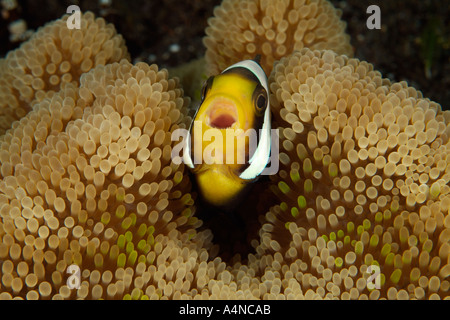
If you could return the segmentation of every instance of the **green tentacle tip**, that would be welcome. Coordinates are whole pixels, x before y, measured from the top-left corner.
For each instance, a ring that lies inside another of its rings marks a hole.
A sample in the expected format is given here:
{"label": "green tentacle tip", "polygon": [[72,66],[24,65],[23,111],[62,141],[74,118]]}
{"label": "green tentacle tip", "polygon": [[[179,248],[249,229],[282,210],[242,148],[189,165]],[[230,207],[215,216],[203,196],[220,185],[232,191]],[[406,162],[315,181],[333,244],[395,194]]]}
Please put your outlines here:
{"label": "green tentacle tip", "polygon": [[319,149],[315,149],[313,153],[313,157],[316,162],[318,162],[322,160],[324,155],[322,151]]}
{"label": "green tentacle tip", "polygon": [[86,255],[91,258],[95,255],[96,251],[96,250],[95,246],[90,246],[88,245],[86,249]]}
{"label": "green tentacle tip", "polygon": [[373,260],[371,264],[374,265],[379,266],[377,267],[381,267],[379,262],[377,260]]}
{"label": "green tentacle tip", "polygon": [[74,265],[75,264],[79,266],[83,265],[82,264],[82,261],[83,257],[80,253],[80,255],[75,255],[73,258]]}
{"label": "green tentacle tip", "polygon": [[336,238],[337,240],[336,235],[334,232],[331,232],[330,235],[330,240],[334,241],[335,242],[336,242]]}
{"label": "green tentacle tip", "polygon": [[115,214],[117,218],[122,219],[125,215],[126,211],[125,206],[121,205],[119,205],[116,210]]}
{"label": "green tentacle tip", "polygon": [[429,239],[428,239],[423,243],[422,250],[429,252],[427,253],[430,253],[433,248],[433,242]]}
{"label": "green tentacle tip", "polygon": [[343,230],[338,230],[337,235],[338,238],[340,239],[344,238],[345,234]]}
{"label": "green tentacle tip", "polygon": [[117,245],[113,245],[111,248],[111,250],[109,252],[109,258],[114,261],[115,260],[118,258],[119,251],[119,247]]}
{"label": "green tentacle tip", "polygon": [[117,242],[118,247],[121,249],[123,249],[125,247],[126,239],[124,235],[119,235]]}
{"label": "green tentacle tip", "polygon": [[132,300],[139,300],[141,297],[143,293],[143,291],[141,289],[135,288],[132,291],[131,296]]}
{"label": "green tentacle tip", "polygon": [[312,192],[313,188],[313,184],[311,180],[310,179],[306,179],[304,183],[304,192],[307,193]]}
{"label": "green tentacle tip", "polygon": [[300,176],[298,170],[294,169],[293,168],[290,172],[290,176],[292,181],[295,183],[298,183],[296,182],[300,181]]}
{"label": "green tentacle tip", "polygon": [[143,254],[139,256],[138,259],[138,264],[141,263],[142,263],[146,264],[147,260],[146,256]]}
{"label": "green tentacle tip", "polygon": [[322,160],[323,167],[324,166],[326,167],[330,165],[331,161],[331,157],[329,156],[324,156]]}
{"label": "green tentacle tip", "polygon": [[379,238],[377,234],[373,234],[370,239],[370,243],[369,241],[370,247],[375,248],[376,248],[379,242]]}
{"label": "green tentacle tip", "polygon": [[125,294],[123,298],[123,300],[132,300],[132,298],[130,294]]}
{"label": "green tentacle tip", "polygon": [[381,286],[383,286],[386,282],[386,277],[384,273],[380,273]]}
{"label": "green tentacle tip", "polygon": [[147,242],[143,239],[139,241],[137,245],[137,249],[141,251],[145,251],[144,250],[147,245]]}
{"label": "green tentacle tip", "polygon": [[401,230],[400,228],[399,236],[400,242],[403,244],[405,244],[407,241],[409,237],[409,234],[407,230],[405,231],[407,232],[401,232],[406,229],[403,228],[403,226]]}
{"label": "green tentacle tip", "polygon": [[352,233],[353,232],[355,227],[353,222],[348,222],[347,225],[347,231],[348,233]]}
{"label": "green tentacle tip", "polygon": [[363,226],[365,231],[369,230],[371,226],[371,224],[370,220],[366,219],[363,221]]}
{"label": "green tentacle tip", "polygon": [[131,227],[132,223],[132,221],[131,217],[128,217],[124,219],[123,220],[121,224],[121,228],[125,230],[126,230]]}
{"label": "green tentacle tip", "polygon": [[149,226],[147,230],[147,234],[152,235],[154,233],[155,229],[156,228],[152,225],[150,226]]}
{"label": "green tentacle tip", "polygon": [[146,262],[148,262],[148,264],[153,265],[153,264],[155,261],[156,257],[151,257],[149,254],[146,258]]}
{"label": "green tentacle tip", "polygon": [[355,245],[355,253],[358,255],[362,255],[362,254],[364,250],[364,245],[362,241],[357,241]]}
{"label": "green tentacle tip", "polygon": [[173,179],[174,185],[175,186],[179,184],[183,179],[183,175],[181,174],[175,174]]}
{"label": "green tentacle tip", "polygon": [[139,300],[150,300],[148,296],[146,295],[142,295],[141,299]]}
{"label": "green tentacle tip", "polygon": [[392,266],[394,262],[395,254],[392,252],[390,252],[386,257],[385,261],[385,265],[389,265]]}
{"label": "green tentacle tip", "polygon": [[185,194],[182,198],[181,200],[183,204],[188,205],[189,203],[192,199],[191,195],[188,193],[189,194]]}
{"label": "green tentacle tip", "polygon": [[391,251],[391,245],[388,243],[387,243],[383,245],[381,252],[381,256],[384,257],[388,255]]}
{"label": "green tentacle tip", "polygon": [[120,268],[121,268],[125,267],[126,261],[126,255],[125,253],[121,253],[121,255],[120,253],[117,259],[117,267]]}
{"label": "green tentacle tip", "polygon": [[373,256],[370,254],[366,254],[364,257],[364,264],[369,265],[371,265],[373,261]]}
{"label": "green tentacle tip", "polygon": [[392,212],[389,210],[385,210],[383,213],[383,219],[386,221],[390,220],[392,215]]}
{"label": "green tentacle tip", "polygon": [[127,242],[131,242],[133,238],[133,233],[131,231],[127,231],[126,233],[125,231],[125,237]]}
{"label": "green tentacle tip", "polygon": [[[101,269],[103,266],[103,256],[99,255],[101,256],[99,256],[98,255],[94,257],[94,264],[97,269]],[[101,258],[96,258],[99,257],[100,257]]]}
{"label": "green tentacle tip", "polygon": [[116,198],[118,201],[123,201],[125,198],[126,192],[124,188],[123,187],[119,187],[115,192]]}
{"label": "green tentacle tip", "polygon": [[345,236],[344,239],[344,245],[349,245],[351,243],[351,239],[350,236]]}
{"label": "green tentacle tip", "polygon": [[400,254],[396,254],[398,255],[395,255],[394,260],[394,268],[399,269],[403,268],[403,264],[402,257]]}
{"label": "green tentacle tip", "polygon": [[326,243],[327,241],[328,243],[329,239],[327,235],[322,235],[322,237],[325,241]]}
{"label": "green tentacle tip", "polygon": [[415,282],[418,281],[421,275],[420,269],[418,268],[413,268],[415,269],[411,270],[410,276],[410,280],[411,282]]}
{"label": "green tentacle tip", "polygon": [[280,209],[285,212],[286,211],[288,210],[288,206],[286,202],[282,202],[280,205]]}
{"label": "green tentacle tip", "polygon": [[331,163],[328,168],[328,172],[331,178],[333,178],[337,177],[338,173],[338,168],[336,164],[335,163]]}
{"label": "green tentacle tip", "polygon": [[133,266],[134,266],[135,263],[137,259],[138,255],[137,251],[133,250],[128,257],[128,265]]}
{"label": "green tentacle tip", "polygon": [[147,239],[147,244],[151,246],[154,245],[155,241],[154,236],[151,234],[150,234]]}
{"label": "green tentacle tip", "polygon": [[133,228],[136,224],[137,219],[137,215],[135,213],[131,213],[133,214],[130,214],[131,222],[131,226],[133,226]]}
{"label": "green tentacle tip", "polygon": [[303,161],[303,169],[304,173],[311,173],[312,171],[312,165],[311,161],[308,158]]}
{"label": "green tentacle tip", "polygon": [[106,256],[107,255],[110,248],[109,245],[104,245],[106,246],[100,245],[100,253],[104,256]]}
{"label": "green tentacle tip", "polygon": [[126,248],[125,250],[127,254],[131,253],[134,249],[134,245],[133,242],[129,242],[126,244]]}
{"label": "green tentacle tip", "polygon": [[104,212],[101,217],[101,222],[105,225],[107,225],[110,221],[110,219],[111,217],[109,212]]}
{"label": "green tentacle tip", "polygon": [[296,207],[292,207],[294,208],[291,208],[291,215],[295,218],[297,218],[299,215],[299,211]]}
{"label": "green tentacle tip", "polygon": [[402,273],[401,269],[397,269],[393,271],[390,277],[391,282],[394,282],[392,283],[397,284],[400,280]]}
{"label": "green tentacle tip", "polygon": [[182,211],[182,216],[184,216],[188,218],[192,215],[192,210],[189,208],[187,208]]}
{"label": "green tentacle tip", "polygon": [[147,225],[143,223],[139,226],[137,233],[138,237],[140,237],[140,238],[144,236],[145,236],[145,235],[147,231]]}
{"label": "green tentacle tip", "polygon": [[307,203],[306,202],[306,198],[304,196],[300,195],[297,200],[298,200],[298,206],[301,210],[302,209],[306,208]]}
{"label": "green tentacle tip", "polygon": [[375,215],[375,222],[377,223],[381,223],[383,219],[383,214],[381,212],[377,212]]}
{"label": "green tentacle tip", "polygon": [[364,227],[363,225],[359,225],[357,228],[357,235],[360,236],[364,231]]}
{"label": "green tentacle tip", "polygon": [[410,265],[412,261],[412,255],[410,254],[412,252],[409,252],[409,254],[408,255],[406,251],[402,256],[402,263],[405,265]]}
{"label": "green tentacle tip", "polygon": [[341,268],[343,265],[343,259],[341,257],[337,257],[335,260],[335,265],[337,268]]}
{"label": "green tentacle tip", "polygon": [[390,208],[391,212],[393,213],[397,212],[399,208],[399,204],[398,201],[394,200],[395,201],[392,201]]}
{"label": "green tentacle tip", "polygon": [[278,184],[278,186],[280,190],[281,191],[285,194],[286,194],[290,191],[290,187],[283,181],[280,181]]}
{"label": "green tentacle tip", "polygon": [[285,223],[285,227],[288,231],[289,229],[289,227],[292,222],[287,222]]}
{"label": "green tentacle tip", "polygon": [[190,217],[189,219],[188,217],[188,221],[187,224],[192,225],[196,224],[198,222],[198,218],[196,217]]}
{"label": "green tentacle tip", "polygon": [[308,154],[308,153],[306,149],[303,144],[298,144],[296,149],[299,159],[303,161],[307,158]]}
{"label": "green tentacle tip", "polygon": [[430,194],[433,199],[437,198],[439,195],[441,191],[440,183],[436,182],[432,184],[430,188]]}

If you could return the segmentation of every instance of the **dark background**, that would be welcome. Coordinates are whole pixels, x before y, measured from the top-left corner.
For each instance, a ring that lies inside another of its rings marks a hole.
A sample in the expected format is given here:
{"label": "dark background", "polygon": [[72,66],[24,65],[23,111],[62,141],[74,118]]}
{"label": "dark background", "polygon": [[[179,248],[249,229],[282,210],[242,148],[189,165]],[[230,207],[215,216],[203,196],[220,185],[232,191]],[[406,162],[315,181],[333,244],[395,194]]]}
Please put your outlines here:
{"label": "dark background", "polygon": [[[424,96],[441,104],[444,109],[450,109],[450,0],[348,0],[344,1],[332,0],[332,3],[343,11],[343,18],[347,23],[347,31],[351,36],[351,41],[355,51],[355,57],[372,63],[384,76],[396,81],[406,80],[410,85],[422,91]],[[92,11],[98,16],[103,16],[108,22],[112,22],[125,39],[133,60],[159,64],[163,67],[173,67],[205,55],[202,40],[208,17],[212,16],[213,8],[220,4],[221,0],[190,0],[186,1],[174,0],[135,0],[131,1],[119,0],[111,0],[111,4],[102,6],[100,0],[63,1],[59,0],[19,0],[19,9],[0,16],[0,57],[21,44],[9,41],[8,23],[22,17],[27,22],[28,28],[36,30],[40,26],[63,15],[70,4],[76,4],[84,11]],[[366,8],[372,4],[377,4],[381,9],[381,30],[369,30],[366,26],[367,17]],[[428,66],[428,78],[424,69]]]}

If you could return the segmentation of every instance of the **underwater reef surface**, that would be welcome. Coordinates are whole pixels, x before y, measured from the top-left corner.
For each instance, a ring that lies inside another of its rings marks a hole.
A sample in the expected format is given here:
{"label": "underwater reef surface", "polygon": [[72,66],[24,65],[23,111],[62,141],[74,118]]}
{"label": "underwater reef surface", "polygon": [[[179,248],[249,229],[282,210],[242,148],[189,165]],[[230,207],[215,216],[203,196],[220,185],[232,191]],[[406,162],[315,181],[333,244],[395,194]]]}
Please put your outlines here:
{"label": "underwater reef surface", "polygon": [[[145,55],[133,45],[139,38],[116,26],[105,18],[119,2],[82,14],[81,30],[67,30],[65,16],[45,25],[0,61],[0,129],[0,263],[2,272],[0,298],[58,299],[448,299],[450,286],[450,215],[449,158],[450,112],[405,81],[388,80],[369,60],[358,59],[356,41],[346,34],[340,17],[346,6],[340,1],[336,9],[326,0],[272,2],[255,0],[223,0],[199,38],[208,49],[171,65],[169,52],[177,56],[182,46],[172,42],[159,55]],[[183,89],[190,76],[197,80],[199,71],[212,70],[228,59],[236,62],[261,49],[270,72],[269,83],[274,128],[280,129],[280,172],[256,184],[246,204],[236,211],[244,229],[236,229],[236,220],[201,203],[188,169],[171,161],[172,133],[190,124],[189,99]],[[198,60],[181,71],[181,82],[162,66],[173,67],[206,55],[206,66],[199,67]],[[162,25],[176,15],[160,8],[171,1],[149,4]],[[370,287],[369,270],[379,268],[380,274]],[[428,43],[441,44],[432,29]],[[428,62],[425,72],[432,78],[434,65]],[[181,31],[174,31],[169,39],[174,40]],[[278,56],[282,57],[277,64],[268,63]],[[357,58],[352,58],[350,40]],[[73,277],[66,273],[75,266]],[[124,7],[114,13],[120,17]]]}
{"label": "underwater reef surface", "polygon": [[[385,76],[396,81],[406,81],[411,85],[422,91],[424,95],[441,104],[444,109],[450,109],[450,26],[447,20],[450,15],[450,6],[447,1],[433,0],[401,0],[397,1],[379,0],[332,0],[333,5],[343,11],[342,19],[347,22],[347,32],[351,37],[351,43],[355,50],[355,57],[371,62]],[[182,2],[176,0],[138,1],[113,0],[109,6],[101,5],[101,1],[92,1],[82,0],[77,2],[83,11],[92,11],[98,16],[103,16],[108,22],[112,22],[125,39],[132,58],[151,63],[157,63],[162,67],[175,67],[196,58],[204,57],[205,49],[202,42],[207,21],[212,14],[214,7],[220,4],[221,0],[194,0]],[[49,21],[59,18],[72,2],[65,0],[24,0],[20,2],[20,10],[8,19],[0,19],[0,56],[18,46],[20,42],[10,42],[7,26],[11,19],[20,18],[25,20],[29,28],[35,30]],[[368,30],[365,25],[368,17],[365,9],[372,4],[380,5],[382,30]],[[429,76],[425,76],[428,68]]]}

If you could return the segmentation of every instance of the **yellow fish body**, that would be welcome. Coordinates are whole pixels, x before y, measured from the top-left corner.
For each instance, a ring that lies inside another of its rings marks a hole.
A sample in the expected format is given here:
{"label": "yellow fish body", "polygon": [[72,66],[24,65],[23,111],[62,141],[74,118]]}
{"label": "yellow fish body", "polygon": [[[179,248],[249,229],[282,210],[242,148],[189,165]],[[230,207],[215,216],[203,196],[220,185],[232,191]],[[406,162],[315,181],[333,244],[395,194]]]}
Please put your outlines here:
{"label": "yellow fish body", "polygon": [[202,100],[190,128],[190,140],[183,155],[184,163],[193,170],[201,193],[204,199],[211,204],[217,206],[227,206],[231,203],[236,202],[248,185],[256,179],[264,169],[269,161],[271,144],[271,120],[267,77],[259,64],[253,60],[245,60],[231,66],[218,75],[208,79],[204,86],[202,94]]}

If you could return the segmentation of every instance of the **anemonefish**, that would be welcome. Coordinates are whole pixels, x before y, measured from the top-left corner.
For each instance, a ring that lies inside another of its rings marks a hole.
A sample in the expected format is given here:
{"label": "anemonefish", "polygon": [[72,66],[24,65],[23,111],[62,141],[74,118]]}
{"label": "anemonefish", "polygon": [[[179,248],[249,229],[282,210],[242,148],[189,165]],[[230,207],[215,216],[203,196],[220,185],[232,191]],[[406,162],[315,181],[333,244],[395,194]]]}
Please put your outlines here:
{"label": "anemonefish", "polygon": [[257,179],[269,162],[271,145],[271,117],[269,99],[268,79],[263,69],[256,60],[241,61],[229,67],[217,76],[212,76],[206,81],[202,91],[202,100],[190,128],[189,142],[183,155],[183,162],[194,171],[200,192],[205,200],[210,204],[224,207],[241,200],[248,186]]}

